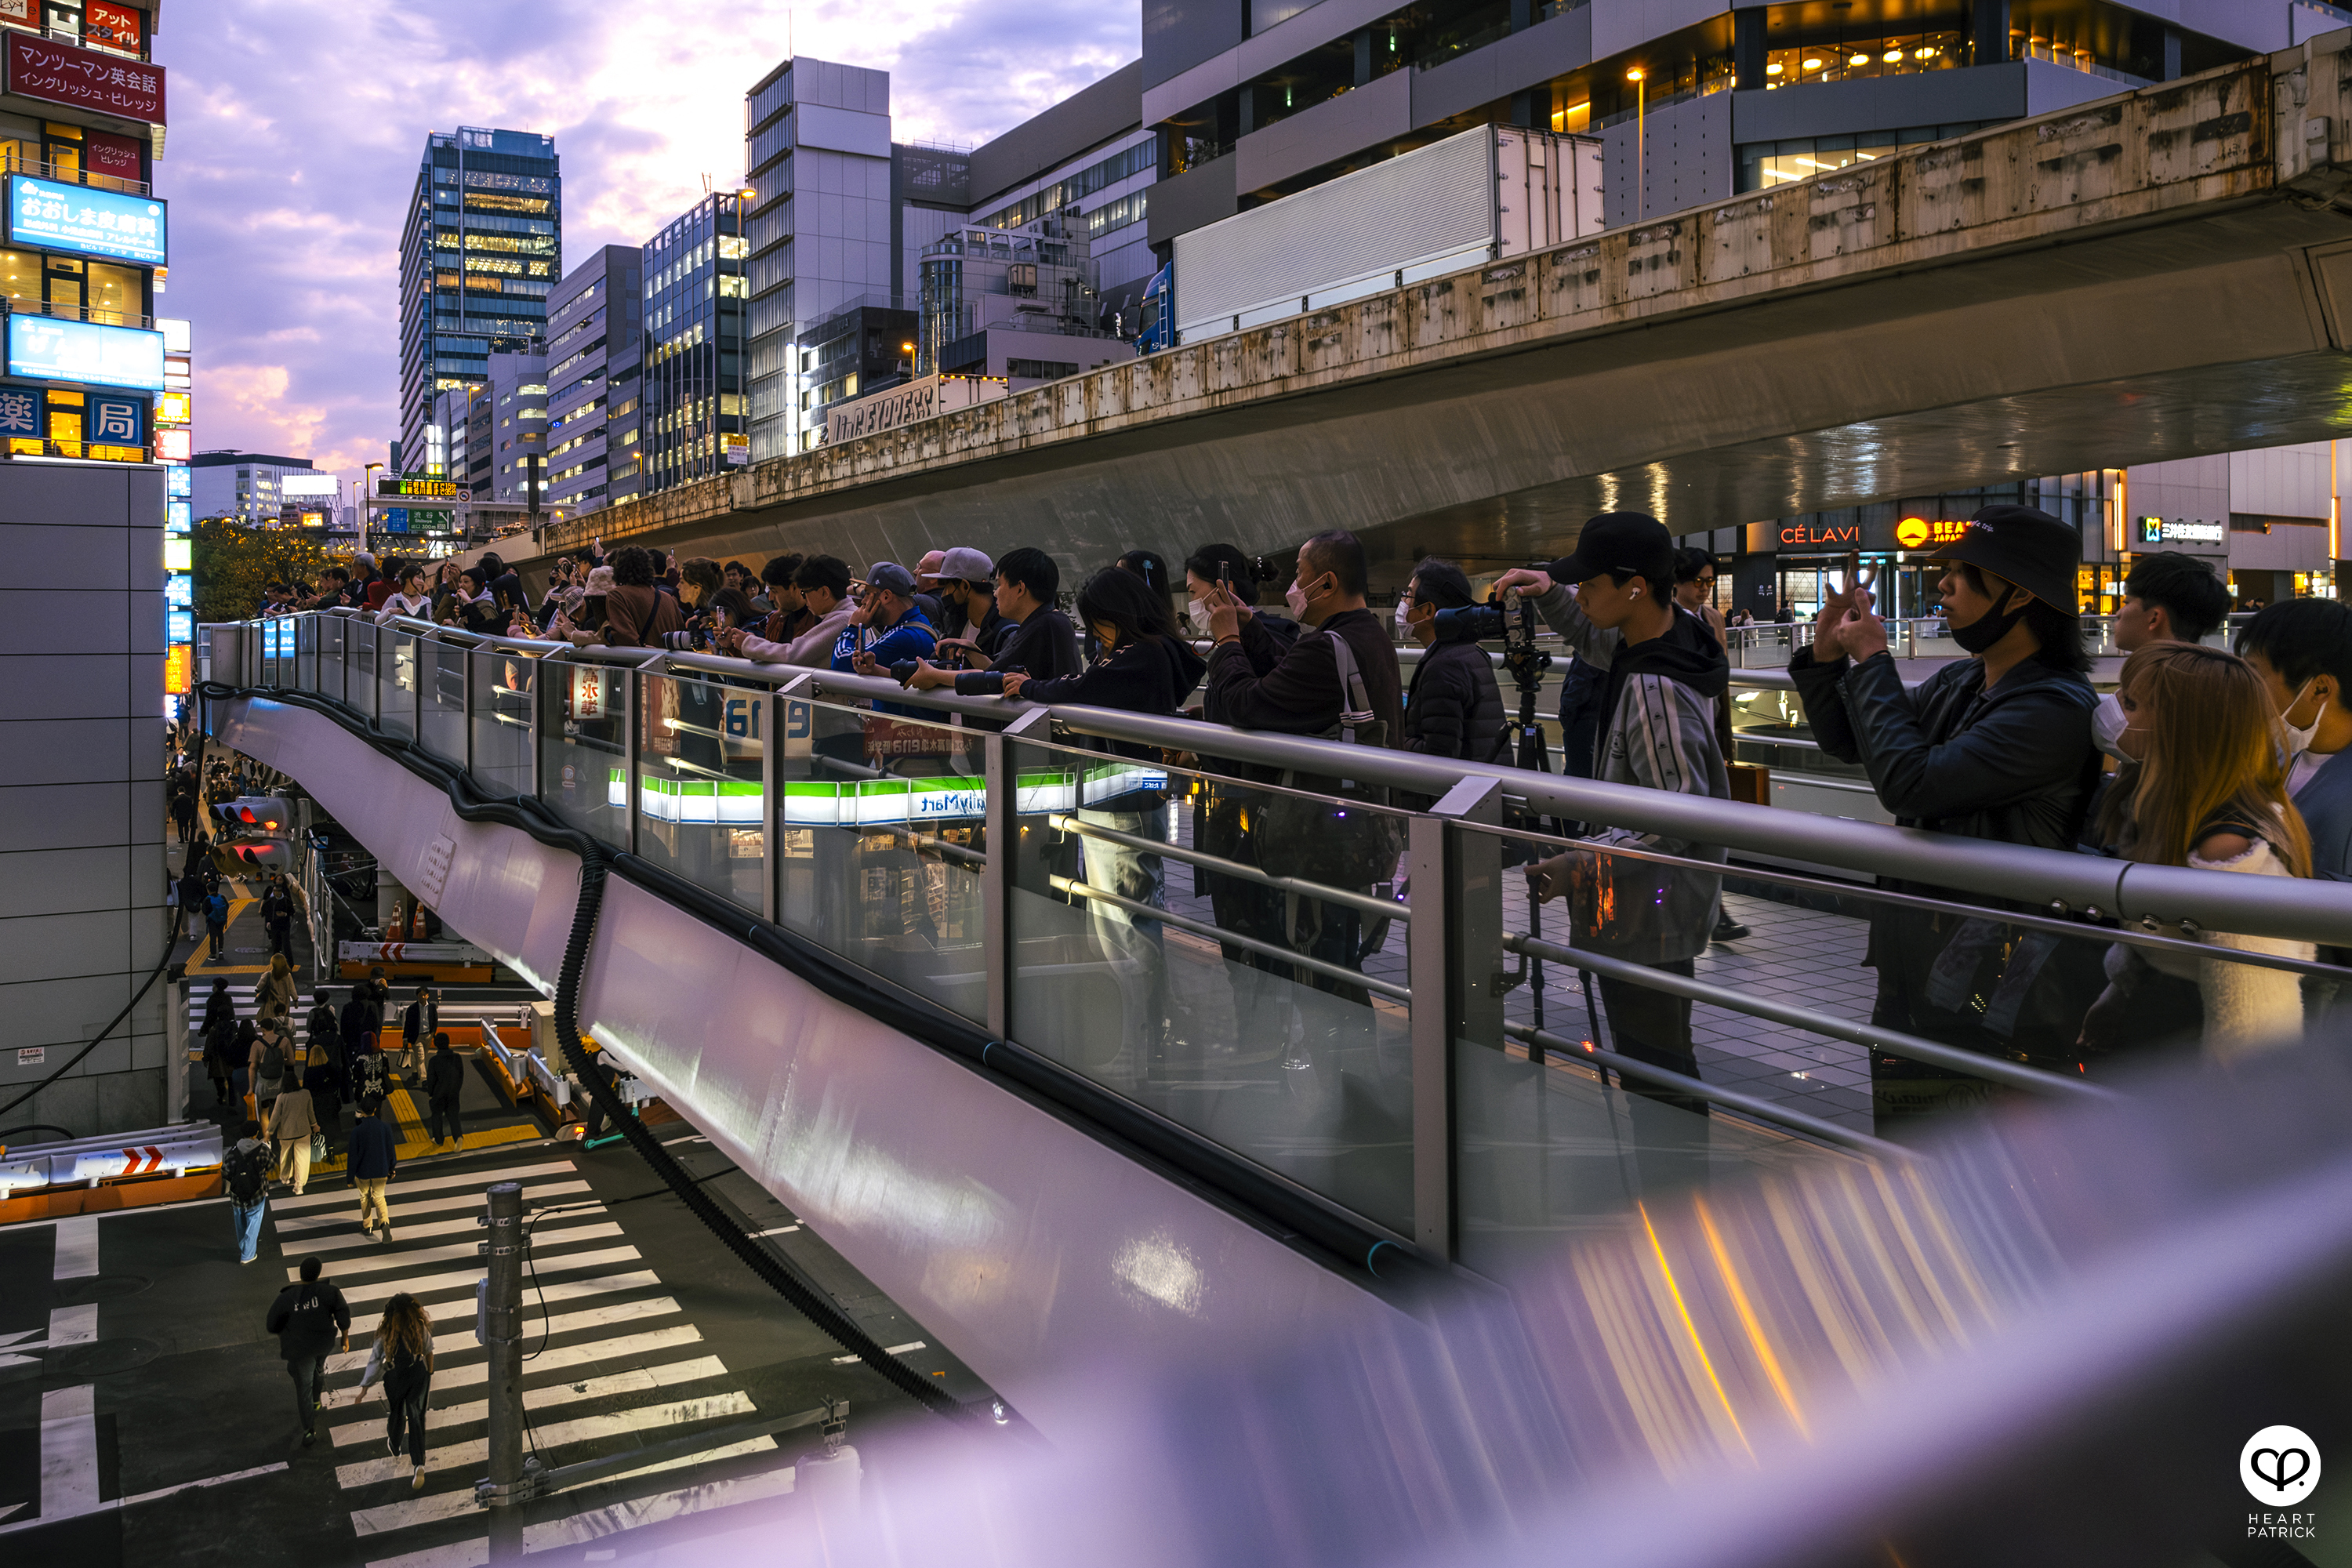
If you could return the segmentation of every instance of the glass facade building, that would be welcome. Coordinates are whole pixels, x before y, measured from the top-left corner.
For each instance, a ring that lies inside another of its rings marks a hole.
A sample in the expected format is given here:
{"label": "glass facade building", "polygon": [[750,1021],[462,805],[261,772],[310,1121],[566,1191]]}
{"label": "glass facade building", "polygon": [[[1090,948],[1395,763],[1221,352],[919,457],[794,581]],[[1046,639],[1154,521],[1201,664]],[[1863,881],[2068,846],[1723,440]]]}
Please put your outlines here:
{"label": "glass facade building", "polygon": [[744,372],[748,243],[741,231],[740,204],[734,195],[714,194],[678,217],[643,247],[643,342],[638,415],[645,493],[711,476],[730,466],[729,449],[747,445],[749,422]]}
{"label": "glass facade building", "polygon": [[431,475],[442,476],[452,458],[433,438],[432,405],[435,394],[488,381],[489,353],[546,341],[546,301],[561,268],[561,174],[552,138],[530,132],[465,128],[429,135],[400,241],[401,449]]}
{"label": "glass facade building", "polygon": [[645,456],[640,436],[644,252],[637,247],[607,246],[569,272],[550,300],[548,507],[565,515],[606,506],[641,492]]}

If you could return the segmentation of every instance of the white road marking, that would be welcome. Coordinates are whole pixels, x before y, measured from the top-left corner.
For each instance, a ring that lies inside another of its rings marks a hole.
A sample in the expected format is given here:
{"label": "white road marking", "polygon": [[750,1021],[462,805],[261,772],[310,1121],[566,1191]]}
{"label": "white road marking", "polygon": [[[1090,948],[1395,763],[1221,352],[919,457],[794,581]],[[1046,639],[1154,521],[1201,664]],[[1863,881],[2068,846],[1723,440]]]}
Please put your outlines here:
{"label": "white road marking", "polygon": [[54,1276],[57,1279],[92,1277],[100,1273],[99,1250],[100,1239],[98,1215],[78,1215],[59,1218],[56,1223],[56,1248]]}
{"label": "white road marking", "polygon": [[[471,1290],[484,1270],[476,1269],[366,1282],[344,1290],[345,1300],[353,1306],[387,1300],[391,1296],[404,1292],[420,1295],[459,1289]],[[639,1252],[632,1246],[622,1247],[541,1260],[537,1268],[542,1278],[553,1268],[567,1269],[641,1259]]]}
{"label": "white road marking", "polygon": [[92,1343],[98,1339],[99,1308],[97,1302],[52,1309],[47,1348],[54,1350],[75,1344]]}
{"label": "white road marking", "polygon": [[[672,1405],[588,1416],[540,1428],[535,1433],[539,1447],[544,1449],[719,1417],[755,1413],[751,1400],[739,1391]],[[470,1485],[461,1489],[354,1511],[350,1515],[356,1533],[365,1536],[473,1513],[478,1508]],[[446,1463],[465,1464],[487,1458],[487,1439],[482,1440],[478,1453],[472,1444],[457,1445]]]}
{"label": "white road marking", "polygon": [[799,1224],[792,1224],[770,1228],[751,1233],[755,1238],[761,1238],[796,1232],[803,1228]]}
{"label": "white road marking", "polygon": [[[528,1411],[620,1394],[640,1393],[725,1374],[727,1369],[717,1356],[707,1356],[651,1368],[639,1368],[576,1383],[560,1383],[525,1391],[524,1405]],[[385,1458],[337,1467],[338,1482],[345,1488],[395,1477],[407,1469],[405,1461]],[[488,1401],[477,1401],[433,1411],[427,1426],[446,1429],[486,1422]],[[336,1447],[381,1439],[386,1428],[382,1416],[331,1428],[330,1435]]]}
{"label": "white road marking", "polygon": [[[484,1210],[484,1198],[479,1192],[459,1193],[407,1202],[407,1194],[415,1190],[395,1179],[385,1190],[386,1202],[394,1211],[395,1224],[402,1226],[402,1234],[433,1234],[404,1223],[419,1215],[472,1211],[463,1221],[435,1221],[438,1224],[462,1223],[470,1225]],[[274,1218],[280,1233],[320,1231],[349,1226],[352,1237],[370,1245],[374,1240],[358,1230],[358,1192],[347,1191],[343,1194],[345,1212]],[[542,1203],[542,1199],[565,1194],[587,1194],[593,1190],[585,1180],[534,1184],[526,1188],[526,1214],[554,1205]]]}
{"label": "white road marking", "polygon": [[[885,1353],[895,1356],[903,1355],[927,1347],[927,1342],[917,1341],[898,1346],[885,1348]],[[832,1364],[841,1365],[855,1363],[859,1358],[853,1354],[832,1358]]]}
{"label": "white road marking", "polygon": [[[340,1284],[347,1276],[371,1274],[394,1267],[433,1262],[444,1262],[479,1256],[480,1240],[471,1240],[423,1248],[364,1251],[335,1260],[331,1276]],[[541,1268],[548,1249],[587,1240],[622,1236],[622,1226],[608,1222],[534,1232],[533,1256],[541,1258]],[[299,1265],[288,1270],[289,1283],[299,1280]]]}
{"label": "white road marking", "polygon": [[[372,1562],[367,1568],[484,1568],[488,1560],[487,1539],[475,1539]],[[611,1531],[608,1527],[574,1540],[568,1532],[576,1519],[610,1518],[614,1510],[606,1509],[526,1528],[525,1551],[530,1553],[575,1544]],[[690,1465],[705,1464],[744,1454],[774,1450],[774,1439],[762,1436],[691,1457],[646,1467],[608,1479],[614,1481],[656,1474]],[[730,1494],[703,1502],[700,1508],[716,1507],[792,1491],[794,1471],[791,1466],[749,1479],[768,1482],[768,1488],[747,1496]],[[681,1499],[688,1494],[683,1490],[665,1496]],[[715,1489],[690,1489],[706,1496]],[[679,1513],[699,1511],[698,1508],[681,1508]],[[588,1560],[599,1560],[593,1552],[584,1554]],[[645,1502],[659,1504],[660,1499],[647,1499]],[[651,1518],[637,1522],[656,1522]]]}
{"label": "white road marking", "polygon": [[717,1481],[621,1502],[525,1529],[525,1552],[543,1552],[573,1545],[675,1518],[793,1492],[795,1468],[786,1467],[757,1475]]}
{"label": "white road marking", "polygon": [[[394,1178],[387,1189],[387,1199],[395,1201],[401,1193],[442,1192],[453,1188],[469,1188],[478,1194],[492,1184],[508,1181],[520,1181],[528,1187],[559,1176],[577,1176],[577,1168],[570,1161],[421,1179]],[[332,1192],[272,1199],[273,1207],[298,1212],[356,1203],[356,1193],[346,1189]]]}
{"label": "white road marking", "polygon": [[[661,1297],[550,1316],[541,1327],[535,1316],[531,1321],[542,1335],[551,1339],[572,1332],[675,1313],[681,1310],[673,1299]],[[436,1314],[433,1320],[437,1331],[468,1330],[475,1320],[473,1301],[460,1300],[426,1309]],[[359,1349],[329,1359],[330,1371],[356,1371],[364,1368],[368,1352]],[[352,1334],[354,1343],[364,1343],[375,1330],[373,1324],[363,1325],[355,1321]],[[550,1301],[575,1299],[550,1291]],[[534,1292],[530,1304],[536,1308],[538,1299]],[[479,1350],[478,1346],[467,1345],[466,1350]]]}
{"label": "white road marking", "polygon": [[98,1446],[92,1385],[86,1384],[44,1392],[41,1404],[41,1467],[39,1483],[39,1517],[47,1521],[95,1511],[100,1503],[98,1467]]}
{"label": "white road marking", "polygon": [[[91,1511],[103,1511],[129,1507],[174,1495],[186,1490],[216,1486],[241,1479],[286,1470],[289,1467],[285,1461],[218,1476],[178,1484],[121,1499],[100,1501]],[[0,1525],[0,1535],[38,1527],[55,1521],[36,1517]],[[5,1520],[24,1504],[18,1503],[0,1510],[0,1520]]]}
{"label": "white road marking", "polygon": [[[688,1324],[548,1349],[526,1364],[526,1376],[550,1373],[572,1367],[599,1363],[700,1342],[699,1329]],[[455,1347],[436,1352],[433,1387],[437,1391],[487,1382],[488,1364],[485,1348],[462,1340]],[[367,1352],[350,1352],[331,1357],[327,1371],[339,1386],[355,1383],[364,1368]]]}

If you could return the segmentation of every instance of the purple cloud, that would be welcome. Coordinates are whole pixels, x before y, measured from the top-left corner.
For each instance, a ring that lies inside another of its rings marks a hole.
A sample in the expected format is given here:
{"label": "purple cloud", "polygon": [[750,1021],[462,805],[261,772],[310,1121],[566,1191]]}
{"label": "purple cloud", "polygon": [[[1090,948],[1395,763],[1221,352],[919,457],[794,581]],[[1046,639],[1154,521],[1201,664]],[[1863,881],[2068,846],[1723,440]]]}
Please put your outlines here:
{"label": "purple cloud", "polygon": [[982,142],[1131,59],[1139,50],[1139,13],[1053,0],[919,6],[909,1],[701,10],[555,0],[526,6],[505,0],[400,5],[352,0],[330,7],[279,0],[218,0],[168,16],[155,53],[170,72],[173,122],[155,187],[173,204],[173,268],[157,314],[190,320],[195,357],[194,444],[307,456],[352,479],[397,435],[398,239],[426,133],[472,124],[552,133],[563,160],[566,266],[605,244],[637,244],[700,195],[705,174],[723,189],[741,174],[743,91],[795,47],[801,54],[890,70],[898,139]]}

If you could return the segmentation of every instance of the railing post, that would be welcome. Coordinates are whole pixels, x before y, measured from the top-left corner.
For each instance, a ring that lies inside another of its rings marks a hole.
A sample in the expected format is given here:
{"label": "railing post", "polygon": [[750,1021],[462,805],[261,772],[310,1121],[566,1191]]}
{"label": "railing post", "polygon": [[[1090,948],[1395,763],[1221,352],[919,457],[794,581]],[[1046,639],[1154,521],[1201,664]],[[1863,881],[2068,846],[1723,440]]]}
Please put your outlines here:
{"label": "railing post", "polygon": [[461,647],[461,708],[462,755],[465,772],[470,776],[474,773],[476,762],[474,735],[475,651],[471,646]]}
{"label": "railing post", "polygon": [[778,691],[772,689],[765,699],[761,722],[761,913],[762,920],[774,924],[779,915],[779,868],[782,847],[780,807],[779,750],[782,742],[782,715],[784,708]]}
{"label": "railing post", "polygon": [[638,786],[639,728],[643,700],[638,668],[622,666],[625,729],[624,744],[625,795],[624,847],[633,855],[638,850]]}
{"label": "railing post", "polygon": [[1406,859],[1410,886],[1409,980],[1413,997],[1411,1008],[1414,1240],[1432,1257],[1450,1260],[1456,1255],[1453,1083],[1453,1044],[1457,1037],[1501,1040],[1501,1004],[1493,983],[1501,955],[1501,839],[1490,834],[1448,832],[1452,822],[1501,823],[1502,784],[1491,777],[1464,777],[1429,811],[1412,817]]}
{"label": "railing post", "polygon": [[[782,884],[786,814],[778,763],[792,738],[793,707],[812,702],[819,693],[815,672],[806,669],[791,677],[778,689],[763,767],[765,841],[770,848],[763,897],[769,921],[780,921],[784,900]],[[810,750],[797,754],[813,755],[814,721],[813,708],[808,720]]]}
{"label": "railing post", "polygon": [[983,745],[986,858],[982,875],[983,962],[986,984],[986,1028],[999,1039],[1009,1039],[1014,963],[1012,901],[1018,829],[1017,765],[1011,748],[1019,740],[1045,740],[1050,734],[1050,710],[1037,706],[1020,715],[1003,731],[986,735]]}

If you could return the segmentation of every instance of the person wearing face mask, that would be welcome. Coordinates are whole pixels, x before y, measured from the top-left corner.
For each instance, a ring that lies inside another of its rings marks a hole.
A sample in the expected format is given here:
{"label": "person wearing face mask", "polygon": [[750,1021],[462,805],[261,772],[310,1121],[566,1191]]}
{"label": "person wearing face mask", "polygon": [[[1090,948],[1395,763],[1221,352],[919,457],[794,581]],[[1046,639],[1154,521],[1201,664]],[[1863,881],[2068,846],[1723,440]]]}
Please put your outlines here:
{"label": "person wearing face mask", "polygon": [[1402,750],[1427,755],[1485,763],[1510,761],[1505,743],[1508,721],[1492,662],[1469,626],[1440,627],[1439,612],[1475,605],[1467,576],[1454,563],[1430,556],[1417,564],[1397,607],[1397,623],[1424,651],[1415,666],[1404,700]]}
{"label": "person wearing face mask", "polygon": [[[1717,570],[1712,552],[1697,547],[1684,547],[1676,551],[1675,597],[1677,606],[1699,618],[1727,651],[1729,645],[1726,619],[1712,603]],[[1727,765],[1735,755],[1735,738],[1731,724],[1731,701],[1727,689],[1716,703],[1717,738]],[[1750,935],[1749,928],[1735,921],[1727,906],[1720,909],[1711,940],[1717,942],[1734,942]]]}
{"label": "person wearing face mask", "polygon": [[[959,695],[993,695],[1003,691],[1008,681],[1052,682],[1078,675],[1084,667],[1069,618],[1052,606],[1060,581],[1058,565],[1043,551],[1024,546],[1007,552],[997,563],[994,610],[1005,620],[1005,631],[995,639],[996,655],[981,668],[957,669],[920,659],[908,684],[922,690],[950,686]],[[941,643],[942,660],[954,644]]]}
{"label": "person wearing face mask", "polygon": [[[2312,874],[2310,834],[2287,793],[2288,768],[2263,680],[2245,659],[2202,645],[2151,641],[2126,660],[2117,697],[2127,721],[2119,742],[2142,771],[2138,787],[2128,800],[2109,799],[2107,836],[2130,844],[2126,858],[2138,862],[2267,876],[2301,877]],[[2125,1017],[2159,1042],[2167,1035],[2196,1039],[2210,1059],[2225,1060],[2301,1037],[2306,1005],[2298,974],[2181,952],[2116,945],[2109,948],[2105,967],[2109,984],[2084,1020],[2084,1039],[2095,1046]],[[2197,939],[2209,946],[2305,960],[2315,956],[2312,943],[2209,931]],[[2195,990],[2196,1005],[2158,1009],[2149,1004],[2168,995],[2158,976]]]}
{"label": "person wearing face mask", "polygon": [[[1204,701],[1212,715],[1239,728],[1307,736],[1360,738],[1376,724],[1378,743],[1395,746],[1402,736],[1402,681],[1388,628],[1366,605],[1368,570],[1363,546],[1346,531],[1328,531],[1307,540],[1297,552],[1295,577],[1286,596],[1294,616],[1308,628],[1286,647],[1248,615],[1238,593],[1211,583],[1202,599],[1214,645],[1210,657]],[[1364,917],[1356,907],[1284,894],[1281,943],[1345,968],[1358,968],[1385,933],[1384,922],[1366,932]],[[1366,1034],[1370,1028],[1368,994],[1324,976],[1300,978],[1356,1005],[1315,1026],[1338,1043],[1342,1033]],[[1252,848],[1260,868],[1276,875],[1307,868],[1288,858],[1324,854],[1331,845],[1283,844],[1273,832]],[[1380,853],[1369,831],[1335,859]],[[1393,875],[1393,863],[1349,885],[1361,893]],[[1284,1059],[1288,1068],[1313,1067],[1312,1053],[1295,1050]],[[1329,781],[1299,779],[1300,787],[1333,794]],[[1365,726],[1349,731],[1349,713],[1369,712]],[[1251,814],[1276,816],[1262,799]],[[1328,824],[1318,832],[1338,838]]]}
{"label": "person wearing face mask", "polygon": [[[2282,724],[2289,762],[2287,789],[2309,832],[2312,877],[2339,882],[2352,881],[2352,710],[2347,708],[2347,689],[2352,687],[2352,609],[2339,601],[2302,598],[2277,604],[2258,612],[2237,635],[2236,649],[2259,679]],[[2315,1015],[2352,1007],[2352,989],[2315,978],[2305,983],[2305,997]],[[2322,962],[2352,966],[2352,949],[2322,949]]]}
{"label": "person wearing face mask", "polygon": [[[2137,556],[2125,582],[2122,605],[2111,626],[2116,650],[2127,656],[2148,645],[2168,641],[2200,643],[2225,622],[2230,605],[2229,587],[2204,561],[2179,552],[2158,552]],[[2128,760],[2116,742],[2126,724],[2116,693],[2102,698],[2093,725],[2100,751],[2121,761]]]}
{"label": "person wearing face mask", "polygon": [[[1828,756],[1864,767],[1879,801],[1903,826],[2053,849],[2073,848],[2102,769],[2090,726],[2097,698],[2090,685],[2074,584],[2082,544],[2076,530],[2034,508],[2002,503],[1981,509],[1958,538],[1940,551],[1943,613],[1954,638],[1971,657],[1946,664],[1915,689],[1906,689],[1867,591],[1851,584],[1828,597],[1810,647],[1799,650],[1789,668],[1819,744]],[[1965,919],[1874,903],[1867,963],[1878,971],[1874,1024],[1945,1043],[2076,1073],[2081,1017],[2101,982],[2075,943],[2036,932],[2009,942],[2010,929],[1996,918]],[[1873,1052],[1874,1106],[1882,1136],[1950,1104],[1977,1101],[1979,1079]],[[1948,890],[1887,880],[1882,885],[1937,899],[1956,899]]]}
{"label": "person wearing face mask", "polygon": [[942,623],[957,629],[940,634],[942,644],[953,644],[952,654],[960,658],[968,649],[984,662],[993,658],[998,639],[1007,632],[1009,625],[995,605],[993,587],[994,568],[984,552],[961,547],[943,552],[934,575],[926,583],[919,575],[917,582],[929,590],[941,605]]}

